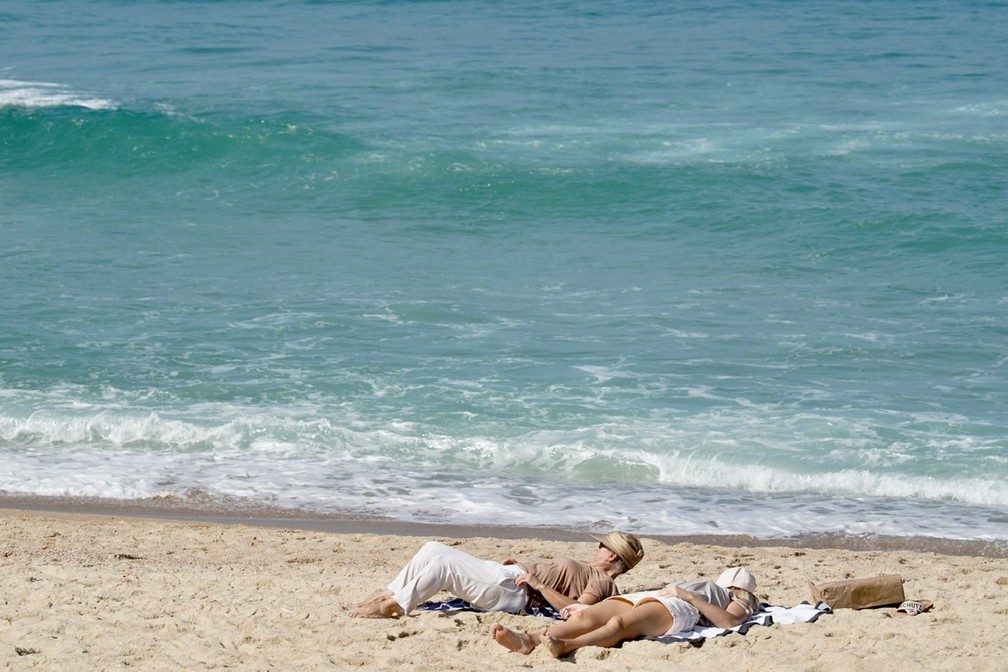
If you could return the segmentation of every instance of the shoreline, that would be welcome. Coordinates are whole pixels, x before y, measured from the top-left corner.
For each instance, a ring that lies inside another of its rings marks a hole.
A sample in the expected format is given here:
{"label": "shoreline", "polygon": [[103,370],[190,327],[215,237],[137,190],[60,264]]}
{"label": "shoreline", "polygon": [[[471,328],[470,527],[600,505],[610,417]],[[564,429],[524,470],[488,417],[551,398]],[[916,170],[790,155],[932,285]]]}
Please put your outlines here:
{"label": "shoreline", "polygon": [[[575,530],[552,526],[462,525],[447,523],[424,523],[376,517],[349,516],[242,503],[231,506],[209,503],[202,505],[166,498],[123,501],[114,499],[12,495],[0,493],[0,510],[108,517],[120,517],[293,529],[340,534],[372,534],[405,537],[446,537],[460,539],[491,537],[499,539],[536,539],[571,542],[583,540],[586,534],[597,530]],[[851,535],[831,533],[821,533],[789,537],[760,537],[732,534],[692,534],[688,535],[640,534],[645,537],[670,545],[686,543],[726,547],[744,546],[758,548],[790,547],[807,549],[887,552],[904,551],[989,558],[1008,558],[1008,540],[970,540],[915,536]]]}

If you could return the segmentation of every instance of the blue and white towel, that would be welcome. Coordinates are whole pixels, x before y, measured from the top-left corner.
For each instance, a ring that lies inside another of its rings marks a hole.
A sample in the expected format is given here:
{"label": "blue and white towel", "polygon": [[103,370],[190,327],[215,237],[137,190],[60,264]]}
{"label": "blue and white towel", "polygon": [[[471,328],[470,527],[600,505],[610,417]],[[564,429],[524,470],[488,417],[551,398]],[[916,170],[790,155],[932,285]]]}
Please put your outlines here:
{"label": "blue and white towel", "polygon": [[[418,606],[418,610],[445,612],[466,611],[484,611],[474,607],[466,601],[456,597],[448,600],[427,602]],[[546,606],[541,608],[527,607],[521,612],[524,615],[550,618],[560,620],[559,612],[551,607]]]}

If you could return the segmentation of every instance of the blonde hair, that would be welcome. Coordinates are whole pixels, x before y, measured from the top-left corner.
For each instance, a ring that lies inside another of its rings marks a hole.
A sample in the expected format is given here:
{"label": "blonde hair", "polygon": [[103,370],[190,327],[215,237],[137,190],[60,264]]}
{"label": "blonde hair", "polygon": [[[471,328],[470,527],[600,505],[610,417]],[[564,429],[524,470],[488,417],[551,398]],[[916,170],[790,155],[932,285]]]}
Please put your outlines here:
{"label": "blonde hair", "polygon": [[744,589],[732,586],[728,590],[729,594],[733,600],[737,602],[744,607],[749,614],[759,611],[761,607],[760,601],[755,594]]}

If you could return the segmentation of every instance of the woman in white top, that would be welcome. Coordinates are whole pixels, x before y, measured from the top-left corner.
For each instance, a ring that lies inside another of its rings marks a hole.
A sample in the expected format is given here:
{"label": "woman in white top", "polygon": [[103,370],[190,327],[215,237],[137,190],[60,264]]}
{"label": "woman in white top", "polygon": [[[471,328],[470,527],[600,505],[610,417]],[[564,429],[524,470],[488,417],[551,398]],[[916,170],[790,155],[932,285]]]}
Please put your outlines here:
{"label": "woman in white top", "polygon": [[706,580],[673,582],[661,589],[617,596],[595,604],[567,607],[560,612],[567,620],[542,630],[537,640],[532,634],[515,631],[496,623],[491,632],[496,641],[509,650],[529,654],[541,641],[555,658],[561,658],[584,646],[613,647],[621,642],[647,636],[656,637],[689,630],[698,624],[729,628],[740,625],[759,609],[759,602],[755,595],[756,580],[747,569],[739,567],[727,570],[715,581]]}

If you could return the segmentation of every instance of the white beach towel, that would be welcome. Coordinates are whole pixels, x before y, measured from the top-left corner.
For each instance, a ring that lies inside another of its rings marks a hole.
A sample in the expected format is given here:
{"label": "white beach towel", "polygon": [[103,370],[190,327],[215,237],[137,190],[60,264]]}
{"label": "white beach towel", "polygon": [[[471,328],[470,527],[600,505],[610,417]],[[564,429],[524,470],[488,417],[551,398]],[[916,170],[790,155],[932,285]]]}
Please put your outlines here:
{"label": "white beach towel", "polygon": [[754,625],[770,626],[776,623],[782,625],[813,622],[823,614],[832,613],[832,609],[823,601],[813,606],[805,601],[793,607],[787,607],[765,604],[761,605],[761,609],[740,625],[729,629],[712,626],[698,626],[691,630],[660,637],[650,638],[657,641],[668,642],[687,642],[696,643],[707,638],[723,636],[732,633],[745,634]]}

